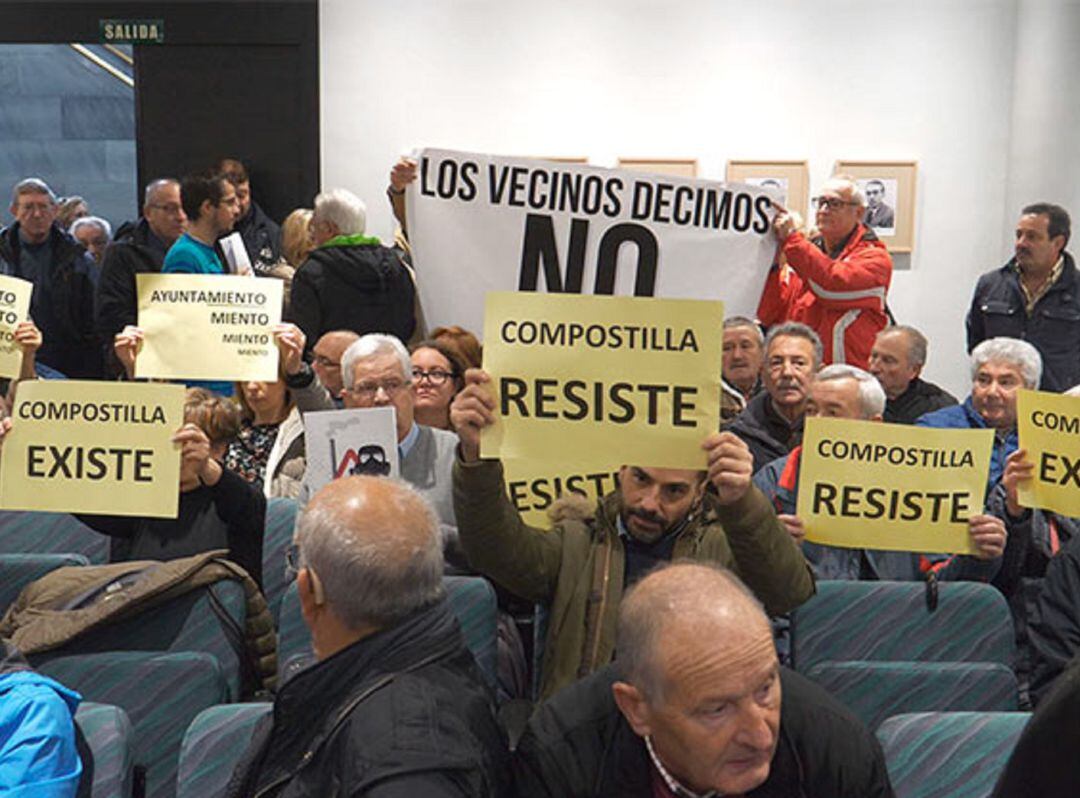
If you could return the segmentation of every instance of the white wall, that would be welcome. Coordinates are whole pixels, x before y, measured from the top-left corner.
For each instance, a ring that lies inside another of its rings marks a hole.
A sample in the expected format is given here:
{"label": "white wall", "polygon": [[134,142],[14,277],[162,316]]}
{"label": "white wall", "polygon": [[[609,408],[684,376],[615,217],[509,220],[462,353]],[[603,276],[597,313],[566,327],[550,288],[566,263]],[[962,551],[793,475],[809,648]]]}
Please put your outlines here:
{"label": "white wall", "polygon": [[[613,165],[618,156],[698,158],[702,177],[723,178],[726,159],[809,159],[813,192],[828,175],[836,159],[919,161],[916,244],[907,271],[896,271],[889,300],[897,319],[924,329],[932,343],[927,376],[963,396],[967,390],[963,319],[975,278],[1007,259],[1018,191],[1033,192],[1049,177],[1078,212],[1078,181],[1060,176],[1061,165],[1017,145],[1014,129],[1056,123],[1044,118],[1053,96],[1034,95],[1014,107],[1014,81],[1057,73],[1058,85],[1078,75],[1077,5],[1069,0],[902,0],[745,3],[738,0],[523,2],[512,0],[321,0],[323,184],[348,186],[369,201],[369,230],[387,238],[393,229],[384,194],[388,170],[399,154],[426,145],[504,154],[586,156],[596,165]],[[1058,133],[1048,128],[1053,157],[1078,156],[1077,103]],[[1024,46],[1056,41],[1050,66],[1038,51],[1017,50],[1018,37]],[[1062,16],[1072,28],[1059,31]]]}

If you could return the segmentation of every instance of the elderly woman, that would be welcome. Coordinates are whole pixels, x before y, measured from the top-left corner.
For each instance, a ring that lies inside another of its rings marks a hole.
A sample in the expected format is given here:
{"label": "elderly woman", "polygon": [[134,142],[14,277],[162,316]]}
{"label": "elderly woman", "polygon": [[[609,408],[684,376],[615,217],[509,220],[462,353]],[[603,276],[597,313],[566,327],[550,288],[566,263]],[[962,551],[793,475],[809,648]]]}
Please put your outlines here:
{"label": "elderly woman", "polygon": [[457,351],[441,341],[424,340],[411,347],[412,387],[414,398],[414,418],[416,422],[427,426],[446,430],[450,430],[449,407],[454,397],[463,387],[463,375],[465,367]]}

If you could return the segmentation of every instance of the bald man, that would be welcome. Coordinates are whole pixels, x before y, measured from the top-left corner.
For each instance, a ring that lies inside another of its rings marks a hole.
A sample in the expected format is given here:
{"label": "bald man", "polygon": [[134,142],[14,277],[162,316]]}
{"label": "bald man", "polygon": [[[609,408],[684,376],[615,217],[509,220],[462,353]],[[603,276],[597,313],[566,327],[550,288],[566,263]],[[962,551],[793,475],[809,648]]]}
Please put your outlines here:
{"label": "bald man", "polygon": [[350,330],[335,330],[323,334],[313,347],[312,369],[335,402],[340,405],[344,385],[341,370],[341,360],[345,350],[361,336]]}
{"label": "bald man", "polygon": [[506,743],[495,718],[495,703],[463,641],[458,624],[447,605],[442,583],[443,559],[437,520],[427,502],[406,483],[385,478],[348,477],[333,481],[316,494],[300,517],[288,561],[295,574],[304,621],[310,629],[317,661],[279,689],[272,718],[257,731],[225,794],[238,798],[250,796],[348,795],[375,798],[499,796],[506,788]]}
{"label": "bald man", "polygon": [[560,692],[536,711],[516,751],[515,769],[516,795],[573,798],[612,796],[639,798],[739,795],[749,798],[883,798],[893,795],[881,750],[873,736],[836,700],[804,678],[779,666],[767,617],[748,589],[730,572],[710,565],[682,563],[662,567],[639,582],[621,603],[618,626],[618,654],[614,663]]}

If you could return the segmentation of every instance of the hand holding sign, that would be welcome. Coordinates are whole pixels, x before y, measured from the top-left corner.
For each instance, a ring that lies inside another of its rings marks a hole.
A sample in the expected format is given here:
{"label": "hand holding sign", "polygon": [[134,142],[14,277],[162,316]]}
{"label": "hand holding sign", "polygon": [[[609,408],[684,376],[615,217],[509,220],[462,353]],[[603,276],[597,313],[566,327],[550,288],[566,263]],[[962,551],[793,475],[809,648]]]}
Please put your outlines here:
{"label": "hand holding sign", "polygon": [[1027,460],[1027,453],[1025,449],[1017,449],[1007,458],[1005,471],[1001,480],[1006,492],[1006,509],[1010,516],[1016,518],[1022,515],[1024,509],[1019,502],[1019,491],[1023,482],[1025,488],[1034,476],[1034,464]]}
{"label": "hand holding sign", "polygon": [[42,334],[33,321],[23,321],[18,324],[14,331],[14,339],[22,354],[22,363],[19,375],[20,380],[34,379],[35,375],[34,363],[36,354],[43,342]]}
{"label": "hand holding sign", "polygon": [[720,504],[725,505],[733,504],[742,499],[750,488],[753,472],[753,458],[746,443],[730,432],[710,433],[701,446],[707,452],[708,478],[715,488]]}
{"label": "hand holding sign", "polygon": [[114,341],[114,353],[124,369],[128,379],[134,379],[136,357],[143,347],[144,339],[144,334],[141,328],[131,325],[126,325],[121,333],[116,334]]}
{"label": "hand holding sign", "polygon": [[465,371],[465,387],[454,399],[450,409],[450,420],[459,437],[461,457],[466,462],[474,462],[479,458],[481,430],[494,424],[496,403],[490,389],[491,378],[485,370],[473,368]]}
{"label": "hand holding sign", "polygon": [[999,557],[1003,554],[1007,537],[1007,533],[1003,521],[995,516],[980,514],[972,517],[969,521],[969,533],[972,544],[972,553],[977,559],[988,560]]}
{"label": "hand holding sign", "polygon": [[204,431],[193,423],[186,423],[172,436],[172,442],[181,444],[180,491],[185,492],[193,490],[201,485],[212,486],[217,484],[222,474],[221,467],[211,455],[211,445],[208,437]]}
{"label": "hand holding sign", "polygon": [[287,376],[296,375],[301,369],[303,362],[303,355],[306,342],[306,335],[296,325],[289,323],[284,323],[275,326],[272,331],[275,343],[279,349],[283,373]]}

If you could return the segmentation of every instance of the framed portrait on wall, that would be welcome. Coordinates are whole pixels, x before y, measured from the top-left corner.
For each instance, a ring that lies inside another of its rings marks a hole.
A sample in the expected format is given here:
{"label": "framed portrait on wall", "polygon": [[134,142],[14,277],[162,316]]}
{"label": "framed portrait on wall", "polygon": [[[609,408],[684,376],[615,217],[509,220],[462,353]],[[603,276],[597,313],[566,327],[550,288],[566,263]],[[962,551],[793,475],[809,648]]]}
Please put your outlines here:
{"label": "framed portrait on wall", "polygon": [[728,160],[725,179],[729,182],[740,182],[761,187],[771,188],[778,193],[778,202],[786,208],[798,212],[806,221],[813,221],[808,219],[808,161],[768,161]]}
{"label": "framed portrait on wall", "polygon": [[863,223],[871,227],[891,252],[908,253],[912,251],[914,244],[917,161],[837,161],[835,173],[849,175],[854,178],[866,200],[867,205]]}
{"label": "framed portrait on wall", "polygon": [[685,178],[695,178],[697,174],[697,159],[636,158],[620,158],[616,161],[619,168]]}

